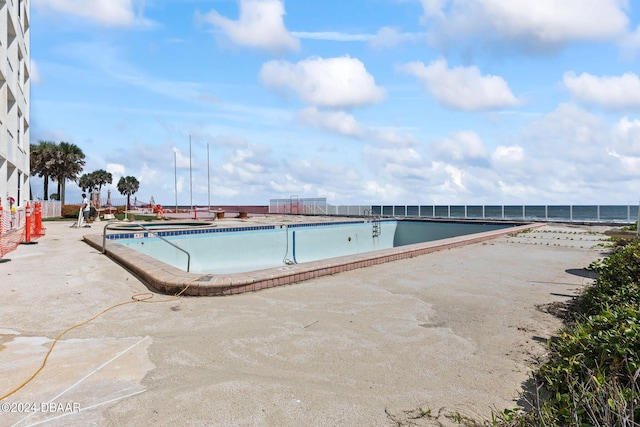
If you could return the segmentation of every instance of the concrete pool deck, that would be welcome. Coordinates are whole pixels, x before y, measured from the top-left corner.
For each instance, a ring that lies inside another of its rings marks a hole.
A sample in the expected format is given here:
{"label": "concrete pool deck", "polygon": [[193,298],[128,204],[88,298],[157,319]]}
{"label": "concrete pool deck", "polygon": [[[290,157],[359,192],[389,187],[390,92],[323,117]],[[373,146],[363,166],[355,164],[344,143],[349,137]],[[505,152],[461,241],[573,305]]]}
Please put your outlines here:
{"label": "concrete pool deck", "polygon": [[70,222],[44,223],[48,233],[36,245],[22,246],[5,256],[12,261],[0,263],[0,292],[3,302],[0,319],[0,396],[12,390],[29,378],[40,366],[55,337],[63,331],[123,302],[84,326],[74,329],[59,339],[42,372],[20,390],[0,402],[22,412],[0,412],[0,425],[84,426],[89,425],[350,426],[431,425],[428,419],[412,419],[417,408],[443,412],[438,422],[448,425],[445,414],[455,412],[470,416],[489,417],[492,409],[514,408],[534,356],[544,354],[544,343],[561,324],[543,307],[566,300],[591,281],[583,268],[603,255],[604,227],[550,225],[525,233],[495,239],[256,292],[220,298],[178,298],[153,293],[155,303],[131,302],[131,295],[150,291],[132,274],[81,240],[85,234],[102,232],[101,222],[88,229],[69,228]]}

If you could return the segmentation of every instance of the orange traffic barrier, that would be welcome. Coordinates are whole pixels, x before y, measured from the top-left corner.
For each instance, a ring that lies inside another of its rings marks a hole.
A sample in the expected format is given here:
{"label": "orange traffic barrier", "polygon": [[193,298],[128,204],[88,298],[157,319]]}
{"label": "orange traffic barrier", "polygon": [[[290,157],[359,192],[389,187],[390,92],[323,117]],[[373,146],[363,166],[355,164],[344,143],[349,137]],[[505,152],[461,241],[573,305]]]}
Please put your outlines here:
{"label": "orange traffic barrier", "polygon": [[34,220],[35,224],[34,229],[34,235],[37,236],[41,236],[44,234],[44,230],[42,226],[42,204],[39,202],[35,202],[34,205]]}
{"label": "orange traffic barrier", "polygon": [[27,202],[26,206],[26,210],[25,235],[25,243],[30,243],[31,241],[31,208],[29,203]]}

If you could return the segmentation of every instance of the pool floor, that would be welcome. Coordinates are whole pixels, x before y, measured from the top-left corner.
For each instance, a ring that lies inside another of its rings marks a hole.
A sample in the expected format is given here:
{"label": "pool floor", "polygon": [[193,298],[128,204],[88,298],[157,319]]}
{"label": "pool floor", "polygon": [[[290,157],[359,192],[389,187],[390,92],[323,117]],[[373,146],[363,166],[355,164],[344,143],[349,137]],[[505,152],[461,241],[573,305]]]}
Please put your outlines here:
{"label": "pool floor", "polygon": [[[105,251],[107,255],[130,271],[155,290],[168,294],[178,294],[196,296],[219,296],[253,292],[263,289],[295,283],[323,276],[336,274],[346,271],[423,255],[437,251],[489,240],[543,226],[544,224],[535,224],[517,225],[512,227],[415,244],[357,254],[271,268],[243,273],[225,274],[203,274],[189,273],[127,247],[106,239]],[[84,241],[102,252],[103,236],[99,233],[83,236]]]}

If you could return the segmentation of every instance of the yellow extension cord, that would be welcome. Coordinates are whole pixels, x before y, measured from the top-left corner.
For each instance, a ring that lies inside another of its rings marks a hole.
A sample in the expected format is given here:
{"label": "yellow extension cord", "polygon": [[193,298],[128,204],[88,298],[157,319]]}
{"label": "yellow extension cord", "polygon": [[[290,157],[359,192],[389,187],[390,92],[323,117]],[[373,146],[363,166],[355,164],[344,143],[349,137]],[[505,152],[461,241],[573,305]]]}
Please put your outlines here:
{"label": "yellow extension cord", "polygon": [[29,378],[16,388],[0,397],[0,401],[14,394],[24,387],[30,382],[43,370],[47,363],[47,361],[57,342],[66,334],[72,330],[78,328],[87,324],[109,311],[118,307],[133,303],[164,303],[173,301],[177,299],[189,288],[191,281],[179,292],[166,300],[151,301],[155,294],[148,292],[133,294],[130,301],[121,302],[106,309],[94,316],[82,322],[68,328],[62,332],[55,338],[42,363],[42,364]]}

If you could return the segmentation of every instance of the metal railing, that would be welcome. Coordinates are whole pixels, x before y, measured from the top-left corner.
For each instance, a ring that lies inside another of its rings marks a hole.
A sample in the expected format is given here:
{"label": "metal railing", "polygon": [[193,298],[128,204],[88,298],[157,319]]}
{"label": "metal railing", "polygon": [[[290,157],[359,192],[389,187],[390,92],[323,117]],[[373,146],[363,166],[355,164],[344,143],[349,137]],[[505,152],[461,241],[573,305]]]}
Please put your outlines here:
{"label": "metal railing", "polygon": [[106,232],[111,225],[118,224],[126,223],[128,225],[136,226],[157,237],[161,240],[167,243],[187,255],[187,267],[186,271],[189,272],[190,270],[190,256],[189,252],[181,248],[165,238],[154,231],[146,227],[141,224],[132,223],[124,221],[113,221],[108,223],[104,226],[103,233],[102,254],[106,254],[106,240],[107,236]]}
{"label": "metal railing", "polygon": [[349,216],[366,216],[420,218],[510,220],[518,220],[556,222],[617,223],[634,223],[638,218],[638,205],[487,205],[337,205],[330,205],[323,199],[314,198],[310,199],[298,198],[293,201],[289,199],[275,199],[271,200],[269,212],[277,214],[291,214]]}
{"label": "metal railing", "polygon": [[365,209],[364,211],[364,215],[365,217],[369,217],[372,224],[372,236],[373,238],[378,237],[381,235],[381,228],[380,217],[374,213],[372,209]]}

